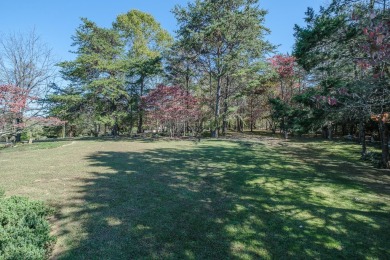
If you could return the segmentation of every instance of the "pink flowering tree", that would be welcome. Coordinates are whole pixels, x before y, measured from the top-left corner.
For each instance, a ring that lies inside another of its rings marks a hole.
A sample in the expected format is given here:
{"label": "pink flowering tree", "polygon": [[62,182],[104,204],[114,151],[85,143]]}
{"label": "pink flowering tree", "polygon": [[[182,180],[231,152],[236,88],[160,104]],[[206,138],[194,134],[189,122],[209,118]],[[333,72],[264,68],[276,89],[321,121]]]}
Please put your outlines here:
{"label": "pink flowering tree", "polygon": [[29,91],[23,88],[11,85],[0,85],[0,137],[5,137],[8,141],[8,138],[16,135],[20,133],[28,128],[36,125],[47,126],[57,126],[62,125],[65,123],[58,118],[50,117],[46,118],[32,115],[32,110],[30,110],[29,105],[30,102],[36,100],[36,98],[30,95]]}
{"label": "pink flowering tree", "polygon": [[144,105],[147,112],[149,125],[155,128],[158,132],[169,131],[171,137],[181,132],[185,133],[187,127],[194,129],[196,121],[199,115],[197,99],[188,92],[177,86],[171,86],[159,85],[156,89],[152,90],[148,95],[143,98]]}
{"label": "pink flowering tree", "polygon": [[9,85],[0,85],[0,136],[4,136],[11,135],[19,131],[26,125],[22,122],[23,114],[26,108],[29,99],[31,99],[28,92],[24,89],[15,86]]}

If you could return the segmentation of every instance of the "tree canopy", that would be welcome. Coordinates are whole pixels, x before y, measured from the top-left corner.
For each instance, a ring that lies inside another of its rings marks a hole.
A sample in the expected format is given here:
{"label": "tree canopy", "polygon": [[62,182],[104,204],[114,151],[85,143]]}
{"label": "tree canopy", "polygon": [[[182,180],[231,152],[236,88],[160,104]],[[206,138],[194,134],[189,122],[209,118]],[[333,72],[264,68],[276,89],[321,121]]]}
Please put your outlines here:
{"label": "tree canopy", "polygon": [[388,134],[388,122],[385,116],[389,111],[389,12],[387,1],[334,0],[316,12],[308,7],[304,26],[295,26],[295,43],[292,54],[277,53],[274,46],[264,38],[271,32],[264,25],[267,13],[257,0],[197,0],[184,6],[177,6],[172,10],[178,24],[175,39],[149,14],[134,10],[118,15],[110,28],[103,28],[84,17],[73,38],[76,56],[74,60],[59,63],[63,77],[69,84],[65,86],[53,85],[54,93],[50,98],[51,113],[69,121],[68,131],[77,134],[133,134],[135,130],[140,134],[147,130],[163,135],[209,135],[215,137],[226,135],[228,131],[241,131],[265,128],[275,133],[279,130],[287,138],[292,135],[319,134],[331,140],[335,135],[356,136],[362,146],[362,158],[367,157],[366,134],[382,143],[382,167],[389,167]]}

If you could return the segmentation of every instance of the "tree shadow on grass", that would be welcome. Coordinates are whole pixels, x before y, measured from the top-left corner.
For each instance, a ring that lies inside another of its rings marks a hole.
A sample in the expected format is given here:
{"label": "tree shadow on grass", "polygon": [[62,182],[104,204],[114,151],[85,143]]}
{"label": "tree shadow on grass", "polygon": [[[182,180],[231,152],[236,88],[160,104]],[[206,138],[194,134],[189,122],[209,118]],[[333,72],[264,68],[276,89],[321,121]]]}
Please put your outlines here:
{"label": "tree shadow on grass", "polygon": [[[360,160],[360,148],[358,145],[354,146],[348,143],[342,142],[335,142],[324,141],[320,142],[307,142],[306,148],[304,145],[298,149],[285,149],[280,151],[280,153],[295,160],[299,160],[305,165],[311,165],[318,174],[329,177],[329,181],[334,181],[345,182],[349,179],[349,183],[353,183],[365,188],[367,192],[371,192],[375,194],[380,194],[389,197],[390,195],[390,171],[385,169],[378,169],[375,167],[371,167],[367,162]],[[343,148],[341,152],[337,149],[330,152],[326,147],[317,147],[316,144],[326,143],[328,147],[333,143]]]}
{"label": "tree shadow on grass", "polygon": [[[95,170],[93,178],[84,179],[78,196],[63,205],[75,210],[58,217],[68,221],[81,223],[80,238],[74,241],[71,249],[58,257],[65,259],[138,259],[142,258],[193,259],[315,258],[384,258],[390,254],[389,213],[381,207],[367,209],[368,205],[353,204],[354,201],[341,197],[342,202],[328,201],[330,195],[313,192],[312,187],[322,186],[326,189],[353,190],[359,193],[369,192],[368,188],[355,180],[333,178],[331,174],[317,174],[313,163],[307,162],[303,164],[276,152],[264,148],[228,143],[221,146],[218,141],[210,141],[190,149],[154,149],[142,153],[106,151],[93,154],[86,158]],[[337,171],[330,167],[328,171]]]}

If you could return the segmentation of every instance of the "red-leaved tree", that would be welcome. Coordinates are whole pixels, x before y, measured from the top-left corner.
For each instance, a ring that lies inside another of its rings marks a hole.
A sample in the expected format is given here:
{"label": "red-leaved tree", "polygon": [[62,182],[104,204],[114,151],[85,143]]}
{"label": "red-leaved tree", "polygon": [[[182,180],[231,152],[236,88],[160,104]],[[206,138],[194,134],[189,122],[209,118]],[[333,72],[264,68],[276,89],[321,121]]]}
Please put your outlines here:
{"label": "red-leaved tree", "polygon": [[298,68],[295,57],[287,55],[276,55],[269,59],[270,65],[275,72],[277,81],[276,87],[274,93],[274,97],[270,99],[270,103],[272,108],[271,112],[271,116],[272,120],[278,123],[286,138],[288,137],[288,133],[292,128],[292,122],[289,111],[293,108],[292,98],[296,90],[300,91],[300,82],[299,78],[300,74]]}
{"label": "red-leaved tree", "polygon": [[29,109],[28,105],[31,101],[36,100],[36,97],[31,96],[28,90],[16,86],[10,85],[0,85],[0,137],[4,137],[8,138],[22,132],[25,128],[36,125],[47,126],[57,126],[62,125],[66,122],[54,117],[40,117],[33,115]]}
{"label": "red-leaved tree", "polygon": [[25,109],[26,109],[28,100],[31,99],[27,90],[15,86],[9,85],[0,85],[0,136],[11,135],[15,133],[24,127],[24,123],[22,123],[22,116]]}
{"label": "red-leaved tree", "polygon": [[294,56],[284,55],[278,54],[269,59],[272,66],[276,71],[281,78],[288,78],[294,76],[295,72],[294,67],[295,69],[295,63],[296,59]]}
{"label": "red-leaved tree", "polygon": [[171,136],[175,135],[182,132],[184,133],[188,130],[194,131],[196,122],[199,114],[198,103],[197,99],[189,93],[178,86],[171,86],[159,85],[156,89],[152,90],[148,95],[143,98],[143,101],[148,118],[149,124],[158,131],[169,131]]}
{"label": "red-leaved tree", "polygon": [[292,98],[293,92],[295,88],[300,87],[296,83],[296,79],[298,75],[296,60],[295,56],[283,55],[276,55],[269,59],[269,61],[271,66],[275,71],[277,75],[280,86],[280,91],[279,95],[280,99],[286,102]]}

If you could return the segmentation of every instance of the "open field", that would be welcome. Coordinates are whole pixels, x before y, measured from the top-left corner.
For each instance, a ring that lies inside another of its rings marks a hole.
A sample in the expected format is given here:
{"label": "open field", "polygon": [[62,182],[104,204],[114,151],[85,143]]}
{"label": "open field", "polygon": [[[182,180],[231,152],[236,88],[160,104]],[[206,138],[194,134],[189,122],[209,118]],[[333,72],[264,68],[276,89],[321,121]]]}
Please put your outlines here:
{"label": "open field", "polygon": [[129,259],[152,258],[187,259],[232,259],[311,258],[385,259],[390,257],[390,172],[376,169],[359,161],[359,149],[357,145],[324,141],[285,141],[268,138],[251,141],[203,140],[199,143],[184,141],[81,140],[61,143],[41,150],[38,143],[35,148],[0,151],[0,187],[4,188],[7,195],[20,195],[44,201],[56,208],[57,214],[51,220],[54,233],[58,239],[53,252],[53,259]]}

